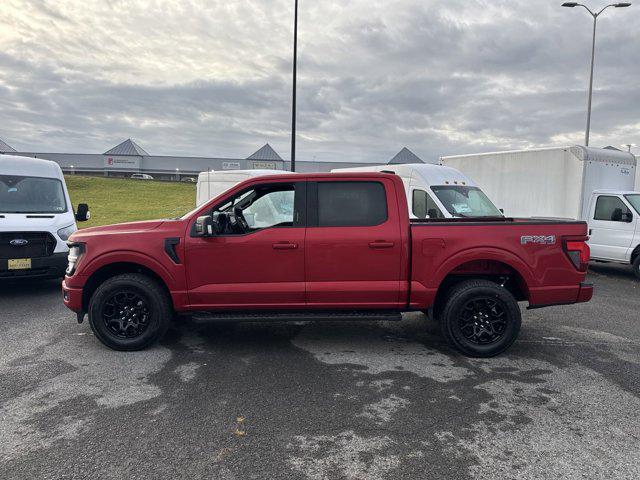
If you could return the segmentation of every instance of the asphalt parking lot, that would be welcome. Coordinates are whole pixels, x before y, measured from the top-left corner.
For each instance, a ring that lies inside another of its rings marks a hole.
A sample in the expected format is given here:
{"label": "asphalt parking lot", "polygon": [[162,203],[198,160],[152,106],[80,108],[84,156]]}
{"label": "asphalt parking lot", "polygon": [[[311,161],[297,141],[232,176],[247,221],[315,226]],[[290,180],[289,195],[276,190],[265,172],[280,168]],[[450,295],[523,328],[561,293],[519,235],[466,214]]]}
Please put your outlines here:
{"label": "asphalt parking lot", "polygon": [[521,338],[504,356],[481,360],[464,358],[445,346],[435,324],[421,314],[411,314],[399,323],[238,324],[182,323],[173,327],[161,345],[143,352],[125,353],[109,351],[94,339],[87,323],[77,325],[74,315],[63,307],[57,282],[0,285],[0,478],[65,478],[368,479],[447,478],[640,478],[640,284],[628,268],[594,264],[590,278],[598,288],[592,303],[524,312]]}

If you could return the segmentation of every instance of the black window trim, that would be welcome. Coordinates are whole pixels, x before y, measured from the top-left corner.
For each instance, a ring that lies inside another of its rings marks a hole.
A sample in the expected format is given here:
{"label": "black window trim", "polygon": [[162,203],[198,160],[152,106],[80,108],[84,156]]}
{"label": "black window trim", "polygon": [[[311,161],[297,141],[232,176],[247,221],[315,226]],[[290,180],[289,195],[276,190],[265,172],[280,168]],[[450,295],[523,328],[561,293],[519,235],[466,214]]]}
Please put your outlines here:
{"label": "black window trim", "polygon": [[[389,221],[389,207],[387,195],[387,188],[384,182],[377,180],[368,179],[358,180],[345,180],[327,179],[307,182],[307,228],[368,228],[383,225]],[[318,183],[376,183],[382,186],[384,195],[386,211],[384,220],[374,225],[348,225],[326,226],[319,226],[319,220]]]}
{"label": "black window trim", "polygon": [[619,200],[631,214],[633,217],[633,209],[628,206],[621,198],[615,195],[607,195],[603,194],[598,196],[594,208],[593,221],[601,221],[617,223],[631,223],[629,222],[620,221],[608,219],[600,219],[596,218],[596,213],[598,208],[598,204],[601,198],[613,198]]}

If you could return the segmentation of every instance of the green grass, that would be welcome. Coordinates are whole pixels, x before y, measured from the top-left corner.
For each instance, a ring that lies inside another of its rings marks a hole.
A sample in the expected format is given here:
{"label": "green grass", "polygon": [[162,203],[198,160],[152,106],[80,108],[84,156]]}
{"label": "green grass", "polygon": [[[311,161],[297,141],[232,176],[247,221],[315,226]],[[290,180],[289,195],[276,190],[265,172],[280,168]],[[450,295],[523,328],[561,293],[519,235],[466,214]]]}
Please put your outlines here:
{"label": "green grass", "polygon": [[158,181],[92,177],[76,175],[66,175],[65,179],[73,205],[77,207],[77,203],[88,203],[92,218],[86,222],[78,222],[78,227],[83,228],[132,221],[174,217],[179,216],[195,208],[196,189],[195,184],[176,182],[162,182]]}

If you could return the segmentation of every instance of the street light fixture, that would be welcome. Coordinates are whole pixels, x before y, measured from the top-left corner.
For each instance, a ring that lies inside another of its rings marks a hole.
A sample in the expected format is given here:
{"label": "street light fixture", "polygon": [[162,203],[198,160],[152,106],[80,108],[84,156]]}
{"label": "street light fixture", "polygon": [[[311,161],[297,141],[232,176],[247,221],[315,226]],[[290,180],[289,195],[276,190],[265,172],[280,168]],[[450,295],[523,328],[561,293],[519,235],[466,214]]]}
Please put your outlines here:
{"label": "street light fixture", "polygon": [[595,51],[596,31],[597,19],[608,7],[623,8],[631,6],[631,3],[625,2],[610,4],[604,7],[596,13],[594,12],[587,6],[577,2],[566,2],[561,5],[564,7],[573,8],[577,6],[585,8],[593,18],[593,35],[592,44],[591,65],[589,86],[588,101],[587,121],[585,137],[585,145],[589,146],[590,127],[591,119],[592,99],[593,85],[594,67]]}

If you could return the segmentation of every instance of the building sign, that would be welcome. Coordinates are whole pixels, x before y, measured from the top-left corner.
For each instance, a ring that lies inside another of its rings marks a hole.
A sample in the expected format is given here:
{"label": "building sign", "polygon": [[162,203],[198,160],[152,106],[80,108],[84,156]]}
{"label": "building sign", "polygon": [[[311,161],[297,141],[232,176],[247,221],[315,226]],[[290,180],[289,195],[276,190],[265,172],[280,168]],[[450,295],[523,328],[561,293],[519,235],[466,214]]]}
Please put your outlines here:
{"label": "building sign", "polygon": [[139,169],[140,165],[140,158],[136,156],[105,156],[105,167],[111,169],[117,170],[118,169]]}
{"label": "building sign", "polygon": [[262,161],[260,162],[253,162],[253,169],[268,169],[275,170],[277,169],[276,164],[275,162],[266,162]]}
{"label": "building sign", "polygon": [[222,162],[222,169],[225,170],[236,170],[241,168],[240,162],[230,162],[226,161],[228,162]]}

